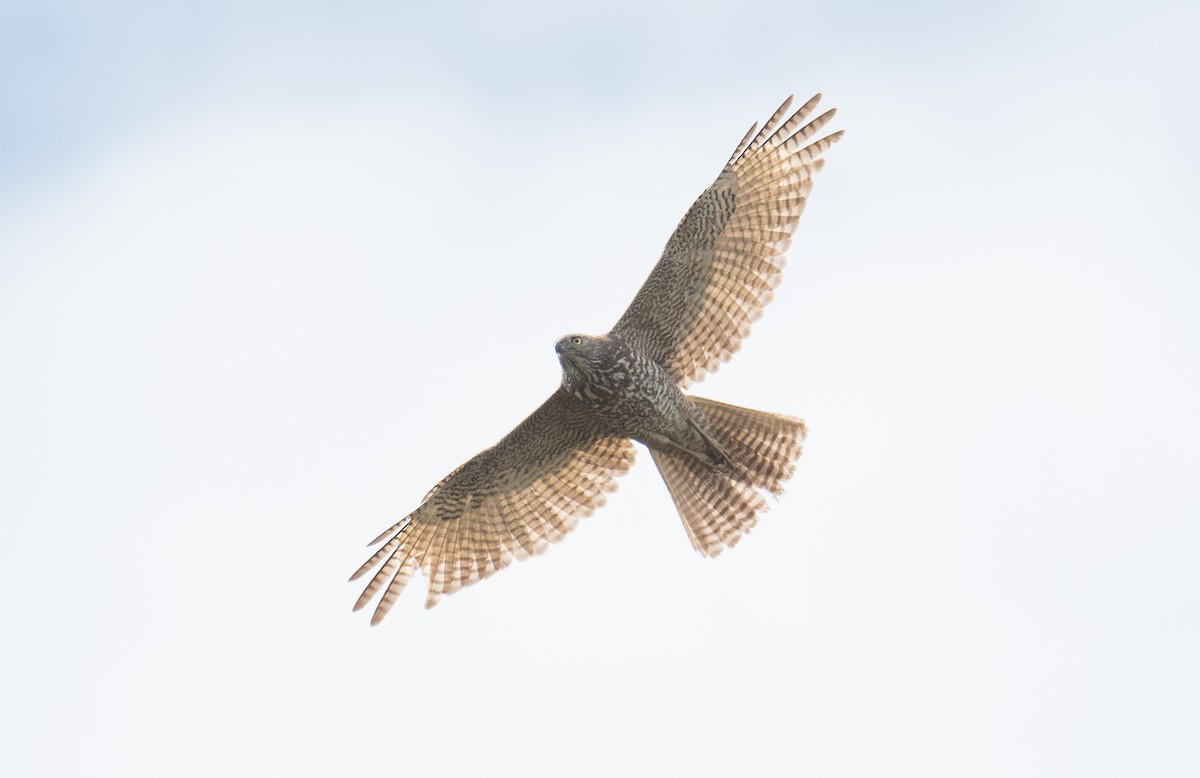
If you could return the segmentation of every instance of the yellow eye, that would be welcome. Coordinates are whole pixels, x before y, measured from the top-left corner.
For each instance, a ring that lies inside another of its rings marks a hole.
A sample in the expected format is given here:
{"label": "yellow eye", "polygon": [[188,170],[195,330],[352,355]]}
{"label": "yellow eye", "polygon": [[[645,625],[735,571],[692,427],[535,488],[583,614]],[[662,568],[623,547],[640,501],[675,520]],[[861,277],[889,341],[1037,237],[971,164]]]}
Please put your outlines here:
{"label": "yellow eye", "polygon": [[573,345],[581,345],[583,341],[583,338],[579,336],[575,336],[571,338]]}

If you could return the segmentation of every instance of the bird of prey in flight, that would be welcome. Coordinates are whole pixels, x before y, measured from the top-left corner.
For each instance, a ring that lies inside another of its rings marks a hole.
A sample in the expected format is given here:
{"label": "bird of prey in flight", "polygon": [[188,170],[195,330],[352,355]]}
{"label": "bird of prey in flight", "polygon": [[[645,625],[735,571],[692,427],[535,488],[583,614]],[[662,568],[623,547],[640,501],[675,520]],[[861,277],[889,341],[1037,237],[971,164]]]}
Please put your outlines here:
{"label": "bird of prey in flight", "polygon": [[691,206],[671,236],[659,260],[625,312],[606,335],[565,335],[554,346],[563,371],[561,383],[541,406],[493,446],[464,463],[434,486],[417,508],[370,543],[384,543],[352,576],[354,581],[379,566],[354,607],[360,610],[382,590],[371,624],[380,622],[418,569],[429,580],[426,606],[562,539],[582,517],[591,514],[634,462],[634,440],[647,447],[674,501],[690,541],[701,554],[713,557],[751,529],[766,504],[762,492],[780,494],[802,449],[806,426],[799,418],[733,406],[683,392],[731,358],[781,281],[785,254],[827,150],[843,133],[839,131],[813,139],[836,113],[832,109],[808,120],[821,98],[818,94],[789,115],[790,96],[762,127],[751,127],[713,184]]}

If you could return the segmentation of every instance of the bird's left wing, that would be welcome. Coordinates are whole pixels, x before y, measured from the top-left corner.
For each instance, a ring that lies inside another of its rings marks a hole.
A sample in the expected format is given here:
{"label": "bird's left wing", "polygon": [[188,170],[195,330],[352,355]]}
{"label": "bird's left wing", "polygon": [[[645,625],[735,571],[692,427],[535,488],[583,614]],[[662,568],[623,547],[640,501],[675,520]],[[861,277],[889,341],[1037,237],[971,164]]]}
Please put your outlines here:
{"label": "bird's left wing", "polygon": [[659,262],[612,331],[661,364],[678,384],[685,387],[714,371],[735,352],[781,280],[785,253],[803,210],[816,173],[823,167],[823,152],[843,135],[839,130],[816,141],[811,140],[834,115],[833,109],[805,123],[821,97],[816,95],[789,117],[790,96],[758,132],[752,126],[716,180],[694,203],[671,236]]}
{"label": "bird's left wing", "polygon": [[383,562],[355,604],[357,611],[384,589],[371,621],[375,625],[384,617],[416,570],[422,570],[429,582],[426,607],[432,607],[440,597],[493,574],[515,560],[539,553],[573,529],[580,517],[588,515],[605,502],[605,493],[616,489],[616,477],[628,471],[635,457],[632,441],[602,434],[582,404],[560,388],[547,401],[498,443],[459,467],[435,486],[415,511],[377,537],[371,544],[387,541],[352,577],[354,581]]}

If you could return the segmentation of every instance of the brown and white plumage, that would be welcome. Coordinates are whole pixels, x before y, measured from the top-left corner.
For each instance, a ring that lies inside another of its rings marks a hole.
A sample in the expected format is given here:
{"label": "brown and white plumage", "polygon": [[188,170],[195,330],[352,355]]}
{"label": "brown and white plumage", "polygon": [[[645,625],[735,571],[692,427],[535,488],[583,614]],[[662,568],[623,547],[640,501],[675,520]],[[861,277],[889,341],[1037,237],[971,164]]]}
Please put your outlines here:
{"label": "brown and white plumage", "polygon": [[806,432],[804,422],[799,418],[733,406],[691,395],[691,400],[700,407],[715,437],[721,441],[733,466],[726,469],[706,467],[695,458],[669,451],[651,449],[652,458],[667,484],[693,547],[706,556],[716,556],[726,547],[732,547],[756,524],[758,512],[767,508],[760,489],[775,495],[782,493],[783,484],[794,472],[794,460],[800,456]]}
{"label": "brown and white plumage", "polygon": [[465,463],[436,485],[417,509],[371,542],[385,544],[352,576],[354,581],[381,564],[354,606],[359,610],[383,590],[371,623],[381,621],[415,572],[421,570],[429,581],[427,605],[559,540],[599,506],[634,460],[633,439],[646,444],[669,489],[692,544],[699,552],[713,557],[752,528],[765,505],[761,492],[779,494],[800,453],[806,430],[801,419],[690,397],[681,391],[730,359],[780,282],[785,253],[827,149],[842,132],[811,140],[835,113],[831,110],[804,124],[818,103],[819,94],[789,116],[790,97],[758,132],[752,126],[716,180],[691,207],[670,238],[663,255],[623,316],[606,336],[566,336],[555,345],[563,368],[563,384],[542,406],[495,445]]}
{"label": "brown and white plumage", "polygon": [[837,112],[832,109],[803,125],[821,98],[817,94],[783,122],[793,98],[789,97],[756,134],[752,126],[714,183],[696,201],[678,225],[655,268],[612,331],[663,363],[682,388],[699,381],[733,355],[781,281],[786,252],[811,190],[814,175],[823,167],[822,153],[843,135],[840,131],[806,144]]}
{"label": "brown and white plumage", "polygon": [[378,624],[414,573],[420,569],[430,581],[426,606],[435,605],[439,597],[493,574],[518,559],[543,552],[548,545],[561,539],[579,520],[605,503],[605,493],[616,489],[616,477],[628,471],[636,454],[631,440],[606,434],[579,402],[559,389],[539,408],[499,442],[462,465],[431,490],[418,509],[371,542],[387,541],[350,579],[357,579],[385,560],[360,597],[354,609],[362,608],[381,589],[385,590],[371,621]]}

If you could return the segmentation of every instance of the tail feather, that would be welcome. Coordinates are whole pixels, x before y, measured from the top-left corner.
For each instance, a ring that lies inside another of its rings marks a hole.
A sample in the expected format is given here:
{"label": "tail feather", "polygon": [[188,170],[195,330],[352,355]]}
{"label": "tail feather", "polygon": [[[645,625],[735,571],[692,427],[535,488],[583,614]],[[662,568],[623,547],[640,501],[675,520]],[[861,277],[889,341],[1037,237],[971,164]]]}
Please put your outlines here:
{"label": "tail feather", "polygon": [[800,456],[806,431],[803,421],[794,417],[738,407],[696,397],[690,397],[706,417],[709,434],[731,461],[731,466],[715,466],[683,452],[651,449],[652,457],[668,487],[693,546],[705,556],[714,556],[737,543],[757,523],[757,513],[768,508],[760,490],[780,495],[784,482],[794,473],[794,461]]}
{"label": "tail feather", "polygon": [[783,491],[783,484],[795,471],[794,462],[800,457],[807,430],[802,419],[790,416],[729,405],[698,397],[689,397],[704,414],[709,424],[709,430],[739,471],[740,480],[778,495]]}

